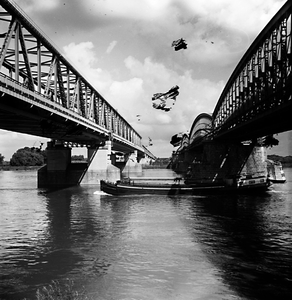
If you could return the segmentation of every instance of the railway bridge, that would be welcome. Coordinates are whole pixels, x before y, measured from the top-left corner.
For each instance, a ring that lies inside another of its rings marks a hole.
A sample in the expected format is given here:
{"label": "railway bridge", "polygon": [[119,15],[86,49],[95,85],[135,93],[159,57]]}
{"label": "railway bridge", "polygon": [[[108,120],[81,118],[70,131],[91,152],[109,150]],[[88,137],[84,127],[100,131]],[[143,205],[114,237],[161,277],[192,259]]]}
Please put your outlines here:
{"label": "railway bridge", "polygon": [[[94,165],[95,154],[105,150],[105,159],[110,165],[115,159],[115,153],[124,153],[125,163],[131,155],[138,162],[144,159],[155,159],[154,155],[141,143],[142,137],[60,53],[40,29],[26,15],[14,2],[7,0],[2,0],[0,4],[0,129],[48,138],[52,140],[48,145],[48,157],[47,166],[38,172],[39,186],[70,185],[79,183],[88,169]],[[71,165],[71,148],[75,146],[82,146],[88,148],[89,163],[82,167]]]}
{"label": "railway bridge", "polygon": [[[265,146],[274,141],[271,135],[292,130],[291,118],[292,114],[292,52],[291,39],[292,17],[292,1],[287,1],[257,37],[243,56],[230,77],[212,113],[203,113],[196,117],[189,133],[178,137],[174,135],[172,143],[179,146],[173,157],[172,166],[176,171],[186,172],[190,166],[194,169],[192,173],[198,174],[197,178],[215,180],[220,177],[236,177],[249,165],[252,166],[249,174],[264,173],[264,168],[260,172],[256,167],[258,162],[262,167],[261,160],[263,159],[261,146]],[[248,173],[246,168],[243,172]]]}

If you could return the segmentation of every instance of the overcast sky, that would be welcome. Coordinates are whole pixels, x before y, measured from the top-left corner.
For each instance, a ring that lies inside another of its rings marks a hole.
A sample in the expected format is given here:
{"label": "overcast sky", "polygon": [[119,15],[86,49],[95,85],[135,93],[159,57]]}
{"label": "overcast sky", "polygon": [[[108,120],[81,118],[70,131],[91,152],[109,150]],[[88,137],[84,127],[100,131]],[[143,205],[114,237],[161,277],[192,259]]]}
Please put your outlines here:
{"label": "overcast sky", "polygon": [[[16,0],[16,2],[70,62],[139,133],[143,138],[143,143],[148,146],[148,136],[152,139],[154,145],[148,148],[157,157],[169,157],[174,149],[170,143],[171,135],[189,130],[196,116],[203,112],[212,113],[219,98],[223,88],[240,59],[258,34],[286,1],[278,0],[127,0]],[[43,139],[0,130],[0,151],[7,161],[17,149],[26,146],[38,146]],[[165,112],[152,108],[151,98],[154,93],[166,91],[178,84],[180,93],[171,112]],[[271,150],[282,156],[291,155],[291,132],[278,136],[281,145]],[[189,46],[186,50],[174,51],[171,45],[172,41],[183,37]]]}

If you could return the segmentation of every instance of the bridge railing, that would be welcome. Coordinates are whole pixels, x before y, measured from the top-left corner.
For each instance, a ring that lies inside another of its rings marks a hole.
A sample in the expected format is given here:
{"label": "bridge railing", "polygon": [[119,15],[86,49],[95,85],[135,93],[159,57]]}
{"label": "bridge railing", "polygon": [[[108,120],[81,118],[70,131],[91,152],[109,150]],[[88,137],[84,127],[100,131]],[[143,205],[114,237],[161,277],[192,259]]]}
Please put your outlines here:
{"label": "bridge railing", "polygon": [[0,38],[0,68],[2,73],[0,77],[2,87],[5,85],[7,89],[12,90],[25,101],[30,101],[35,105],[43,105],[48,109],[73,119],[77,122],[81,122],[95,128],[95,131],[100,131],[119,140],[141,146],[141,137],[134,129],[77,70],[61,55],[53,44],[39,30],[36,26],[14,2],[10,0],[2,0],[0,4],[0,27],[1,31]]}
{"label": "bridge railing", "polygon": [[291,63],[292,59],[291,42],[291,27],[292,22],[291,17],[292,5],[292,1],[287,1],[279,11],[262,31],[244,55],[232,74],[225,87],[213,112],[213,136],[219,132],[226,131],[252,119],[256,116],[263,114],[269,110],[279,108],[291,103],[291,88],[292,84],[291,73]]}

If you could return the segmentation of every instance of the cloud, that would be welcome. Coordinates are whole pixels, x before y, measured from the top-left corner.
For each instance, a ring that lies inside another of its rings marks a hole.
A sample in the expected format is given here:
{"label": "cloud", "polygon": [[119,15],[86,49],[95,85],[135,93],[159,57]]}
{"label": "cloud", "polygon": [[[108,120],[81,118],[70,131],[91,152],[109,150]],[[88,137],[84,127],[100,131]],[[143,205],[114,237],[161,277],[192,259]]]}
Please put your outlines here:
{"label": "cloud", "polygon": [[[185,38],[188,44],[188,51],[183,51],[184,55],[187,60],[184,64],[191,63],[198,63],[201,65],[207,62],[212,65],[223,66],[234,65],[241,57],[258,34],[278,10],[285,1],[280,1],[276,2],[272,0],[265,1],[261,0],[254,1],[233,1],[225,0],[221,1],[213,0],[209,1],[201,0],[197,1],[189,0],[179,1],[169,1],[165,6],[159,18],[155,18],[150,15],[149,19],[145,18],[137,22],[135,27],[138,33],[147,39],[154,36],[157,43],[153,45],[159,59],[166,59],[162,56],[169,57],[171,54],[163,50],[166,46],[162,45],[170,45],[171,41],[181,37]],[[170,59],[175,60],[175,56],[173,54]]]}
{"label": "cloud", "polygon": [[240,1],[220,0],[222,1],[214,0],[208,0],[210,1],[200,0],[195,1],[187,0],[182,1],[176,0],[174,2],[177,7],[180,7],[180,12],[184,12],[179,16],[182,24],[190,22],[195,25],[198,23],[212,24],[213,27],[228,28],[238,29],[246,31],[247,34],[251,33],[256,34],[262,29],[273,16],[285,1],[265,0],[252,0]]}
{"label": "cloud", "polygon": [[112,81],[111,76],[108,72],[99,68],[95,66],[98,61],[96,54],[94,50],[94,46],[92,42],[82,42],[78,44],[72,43],[68,45],[63,47],[64,55],[68,61],[70,61],[73,66],[78,70],[91,85],[97,89],[97,91],[101,93],[107,89]]}
{"label": "cloud", "polygon": [[78,65],[80,67],[84,65],[89,66],[96,62],[97,60],[96,56],[94,55],[93,50],[94,46],[93,43],[88,41],[89,42],[84,42],[77,44],[73,43],[73,42],[68,45],[63,47],[63,49],[68,60],[74,61],[74,64]]}
{"label": "cloud", "polygon": [[158,123],[163,124],[170,124],[172,120],[172,118],[168,115],[167,115],[164,113],[160,113],[156,115],[156,120],[157,118]]}
{"label": "cloud", "polygon": [[[186,70],[183,74],[179,74],[159,63],[153,61],[148,57],[143,62],[131,56],[124,61],[132,76],[134,76],[131,80],[122,82],[113,82],[106,98],[112,103],[115,103],[113,107],[119,107],[119,111],[143,137],[145,144],[149,135],[153,140],[153,151],[161,152],[161,145],[158,146],[157,141],[163,141],[167,146],[164,155],[171,155],[172,147],[169,143],[171,136],[179,132],[189,130],[196,116],[202,112],[212,112],[219,97],[224,85],[222,81],[217,82],[213,82],[207,79],[193,79],[191,70]],[[180,88],[180,93],[175,104],[170,112],[162,112],[153,108],[151,99],[154,92],[165,92],[174,85],[178,84]],[[137,113],[141,115],[139,122],[136,117]]]}
{"label": "cloud", "polygon": [[[215,66],[222,67],[228,66],[232,69],[247,49],[256,36],[278,10],[285,1],[267,0],[249,0],[245,1],[215,0],[206,1],[202,0],[195,1],[191,0],[126,0],[122,1],[116,0],[99,1],[93,0],[85,0],[81,2],[76,0],[59,0],[46,1],[41,12],[39,10],[43,1],[35,0],[21,0],[20,4],[27,12],[29,6],[31,16],[42,22],[46,22],[46,27],[53,32],[59,33],[60,37],[56,35],[56,40],[60,43],[65,39],[60,36],[66,33],[65,40],[73,37],[75,41],[83,39],[86,34],[93,43],[95,39],[110,44],[105,51],[109,54],[117,44],[126,40],[131,41],[127,48],[127,55],[133,55],[131,48],[137,43],[141,43],[140,52],[147,52],[146,56],[155,57],[163,61],[176,59],[174,53],[169,53],[171,41],[184,36],[188,43],[188,50],[184,54],[185,61],[179,60],[180,66],[184,67],[191,63],[201,65],[207,62]],[[51,11],[47,14],[48,6]]]}
{"label": "cloud", "polygon": [[30,135],[17,133],[4,130],[0,130],[0,154],[1,154],[5,157],[4,159],[5,161],[9,161],[14,153],[19,149],[21,148],[28,147],[40,147],[40,143],[43,142],[44,144],[43,149],[45,149],[48,139]]}
{"label": "cloud", "polygon": [[117,44],[117,41],[112,41],[108,47],[106,51],[107,54],[111,53],[114,48]]}
{"label": "cloud", "polygon": [[103,4],[99,3],[95,0],[86,0],[82,3],[89,6],[93,10],[102,14],[107,14],[110,18],[113,14],[113,16],[121,18],[134,19],[149,19],[156,18],[162,15],[167,7],[171,2],[171,0],[158,0],[160,1],[152,0],[125,0],[121,1],[115,0],[111,0],[103,1]]}
{"label": "cloud", "polygon": [[[223,81],[215,82],[205,79],[194,79],[192,69],[185,70],[181,73],[179,73],[161,63],[153,61],[149,56],[141,61],[133,56],[129,56],[124,59],[124,66],[127,70],[129,74],[129,80],[115,80],[110,72],[94,66],[98,61],[93,43],[88,42],[77,44],[71,43],[64,48],[65,55],[75,62],[78,68],[85,74],[88,79],[112,106],[142,135],[144,143],[147,144],[149,135],[153,140],[153,144],[152,150],[160,152],[161,148],[157,149],[157,141],[165,141],[167,151],[170,155],[172,147],[169,143],[171,136],[179,132],[189,130],[196,116],[202,112],[212,112],[223,88]],[[165,92],[175,85],[179,85],[180,89],[180,93],[175,104],[170,112],[164,112],[156,110],[152,106],[152,94],[159,92]],[[141,115],[140,122],[136,116],[137,114]]]}
{"label": "cloud", "polygon": [[139,114],[139,109],[142,102],[141,99],[145,93],[143,89],[143,80],[140,78],[136,78],[134,77],[127,81],[113,81],[108,85],[110,85],[109,90],[105,92],[106,98],[118,111],[126,120],[131,121],[136,120],[136,115]]}
{"label": "cloud", "polygon": [[53,10],[58,8],[60,4],[60,0],[18,0],[17,3],[20,7],[24,7],[26,12],[37,11],[48,11]]}

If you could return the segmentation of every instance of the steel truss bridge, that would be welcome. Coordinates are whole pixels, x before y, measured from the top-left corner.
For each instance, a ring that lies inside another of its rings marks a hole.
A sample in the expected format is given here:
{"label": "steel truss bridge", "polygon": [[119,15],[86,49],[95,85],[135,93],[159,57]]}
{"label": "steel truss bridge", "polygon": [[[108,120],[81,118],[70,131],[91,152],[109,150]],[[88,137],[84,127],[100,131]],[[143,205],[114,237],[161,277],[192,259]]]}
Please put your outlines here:
{"label": "steel truss bridge", "polygon": [[288,0],[271,20],[258,36],[244,55],[232,74],[221,95],[212,115],[213,119],[212,128],[212,137],[218,139],[233,139],[246,140],[282,132],[292,130],[292,123],[291,119],[292,115],[292,78],[291,71],[292,51],[291,47],[292,7],[292,1]]}
{"label": "steel truss bridge", "polygon": [[74,146],[96,147],[104,144],[105,140],[111,139],[115,150],[128,152],[136,150],[140,153],[145,153],[145,148],[141,143],[141,137],[130,125],[101,95],[58,51],[35,24],[21,10],[13,1],[1,0],[0,7],[0,114],[0,128],[6,130],[39,136],[61,141]]}

